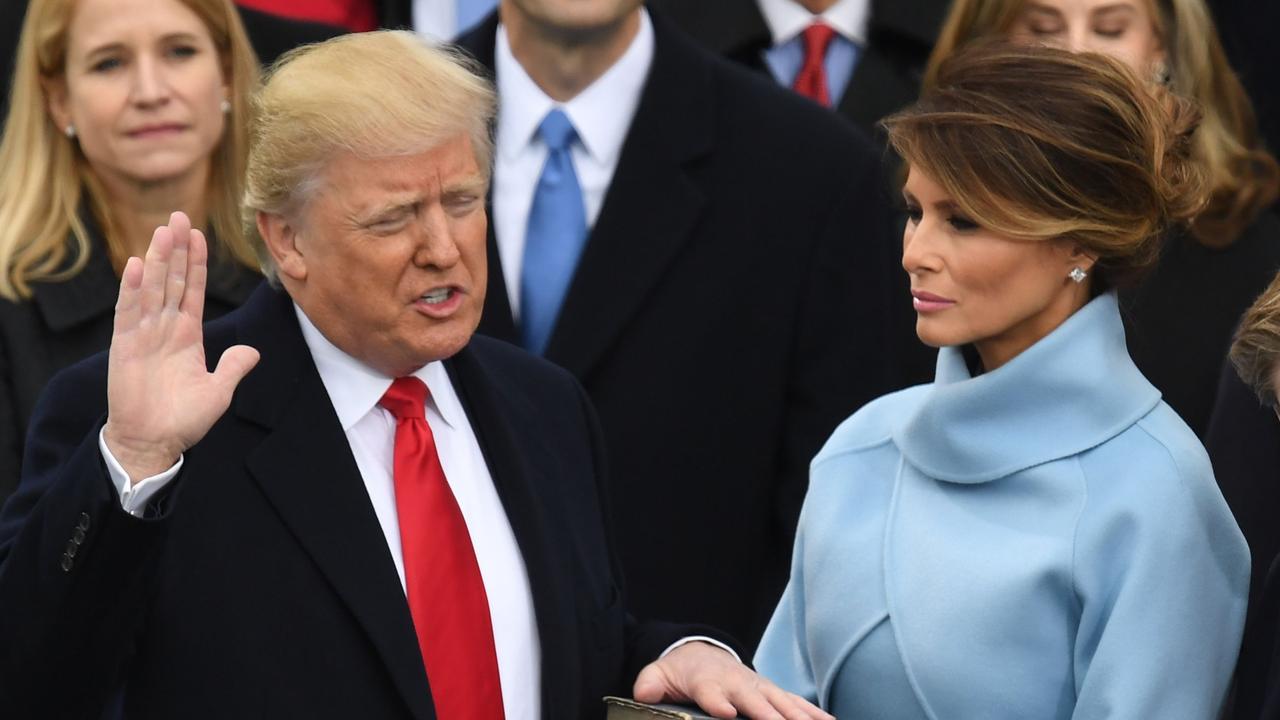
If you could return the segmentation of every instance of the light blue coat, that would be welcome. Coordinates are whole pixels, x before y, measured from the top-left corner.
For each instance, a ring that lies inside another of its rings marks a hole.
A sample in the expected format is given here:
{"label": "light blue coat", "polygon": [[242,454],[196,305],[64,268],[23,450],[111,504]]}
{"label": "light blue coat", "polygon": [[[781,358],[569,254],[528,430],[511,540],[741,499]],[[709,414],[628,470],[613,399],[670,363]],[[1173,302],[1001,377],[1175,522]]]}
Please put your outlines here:
{"label": "light blue coat", "polygon": [[815,700],[843,720],[908,718],[1212,720],[1223,702],[1239,647],[1246,606],[1249,565],[1248,549],[1218,490],[1203,446],[1130,361],[1114,295],[1106,294],[1089,303],[1044,339],[995,371],[972,378],[957,347],[940,351],[935,382],[879,398],[842,423],[811,465],[811,482],[796,539],[791,579],[755,657],[756,669],[788,690]]}

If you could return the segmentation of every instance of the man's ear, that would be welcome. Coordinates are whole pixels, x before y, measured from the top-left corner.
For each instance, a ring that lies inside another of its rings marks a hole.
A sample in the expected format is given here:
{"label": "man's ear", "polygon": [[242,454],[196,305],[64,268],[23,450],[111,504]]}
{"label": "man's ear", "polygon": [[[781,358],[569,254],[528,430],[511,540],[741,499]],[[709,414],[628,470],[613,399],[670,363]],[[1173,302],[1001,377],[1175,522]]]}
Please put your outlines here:
{"label": "man's ear", "polygon": [[46,108],[53,122],[59,130],[65,131],[66,127],[71,124],[71,119],[68,104],[68,92],[65,77],[41,78],[40,82],[46,103]]}
{"label": "man's ear", "polygon": [[275,263],[279,275],[297,282],[305,281],[307,274],[306,258],[299,246],[299,234],[294,223],[281,215],[259,211],[256,214],[256,223],[259,234]]}

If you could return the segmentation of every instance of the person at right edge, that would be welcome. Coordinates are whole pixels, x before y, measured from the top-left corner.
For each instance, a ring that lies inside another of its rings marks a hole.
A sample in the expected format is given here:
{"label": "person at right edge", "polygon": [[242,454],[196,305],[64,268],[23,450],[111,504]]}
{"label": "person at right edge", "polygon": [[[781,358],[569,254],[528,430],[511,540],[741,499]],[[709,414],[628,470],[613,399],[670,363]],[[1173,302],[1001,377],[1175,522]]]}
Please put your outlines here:
{"label": "person at right edge", "polygon": [[794,550],[791,579],[754,658],[761,674],[840,717],[891,720],[978,718],[1213,720],[1223,705],[1241,637],[1249,578],[1249,551],[1214,481],[1204,447],[1129,358],[1116,291],[1136,281],[1153,260],[1163,234],[1202,209],[1208,192],[1193,150],[1198,114],[1191,103],[1146,82],[1112,58],[1042,47],[982,44],[950,57],[918,104],[884,121],[892,144],[910,167],[903,193],[908,212],[902,263],[908,273],[920,340],[940,349],[935,382],[887,395],[865,406],[840,426],[814,460]]}

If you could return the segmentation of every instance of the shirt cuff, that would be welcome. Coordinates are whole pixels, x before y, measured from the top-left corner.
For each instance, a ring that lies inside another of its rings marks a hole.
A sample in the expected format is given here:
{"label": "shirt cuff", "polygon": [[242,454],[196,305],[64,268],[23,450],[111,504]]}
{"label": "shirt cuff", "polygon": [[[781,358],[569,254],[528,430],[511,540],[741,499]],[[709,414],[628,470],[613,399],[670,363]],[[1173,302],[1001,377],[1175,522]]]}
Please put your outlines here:
{"label": "shirt cuff", "polygon": [[105,441],[105,425],[99,436],[99,448],[114,486],[117,490],[123,510],[136,517],[143,517],[147,503],[157,492],[165,487],[177,474],[185,461],[182,454],[175,464],[167,470],[132,484],[127,473],[110,451]]}
{"label": "shirt cuff", "polygon": [[734,659],[740,663],[742,662],[740,656],[731,648],[725,644],[712,638],[705,636],[690,636],[681,639],[672,644],[661,653],[658,659],[661,659],[676,649],[692,642],[704,642],[724,650],[730,654]]}

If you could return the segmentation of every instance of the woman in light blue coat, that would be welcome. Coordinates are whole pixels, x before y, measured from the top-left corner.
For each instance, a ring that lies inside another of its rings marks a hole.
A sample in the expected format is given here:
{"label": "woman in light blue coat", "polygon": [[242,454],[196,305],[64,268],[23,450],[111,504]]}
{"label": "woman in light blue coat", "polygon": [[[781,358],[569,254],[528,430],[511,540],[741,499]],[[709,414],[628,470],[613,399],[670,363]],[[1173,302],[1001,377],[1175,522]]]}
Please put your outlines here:
{"label": "woman in light blue coat", "polygon": [[886,122],[891,142],[909,165],[904,254],[922,341],[940,348],[935,381],[870,402],[838,428],[815,460],[797,536],[791,578],[754,660],[760,673],[842,718],[963,720],[969,718],[1212,720],[1225,698],[1240,641],[1249,573],[1248,550],[1217,488],[1203,447],[1130,361],[1114,291],[1152,261],[1159,233],[1194,214],[1204,201],[1203,181],[1188,156],[1196,112],[1182,100],[1152,93],[1114,60],[1040,48],[983,46],[954,57],[919,104]]}

